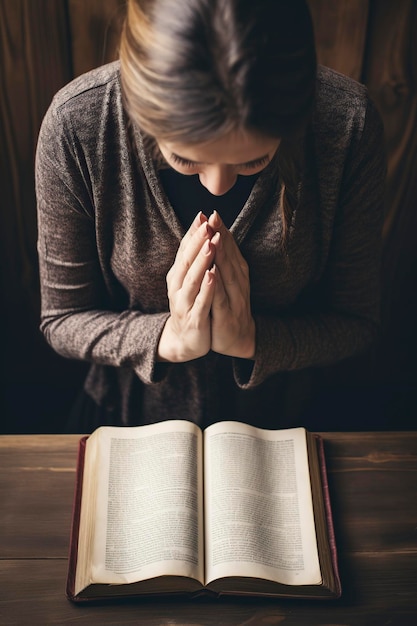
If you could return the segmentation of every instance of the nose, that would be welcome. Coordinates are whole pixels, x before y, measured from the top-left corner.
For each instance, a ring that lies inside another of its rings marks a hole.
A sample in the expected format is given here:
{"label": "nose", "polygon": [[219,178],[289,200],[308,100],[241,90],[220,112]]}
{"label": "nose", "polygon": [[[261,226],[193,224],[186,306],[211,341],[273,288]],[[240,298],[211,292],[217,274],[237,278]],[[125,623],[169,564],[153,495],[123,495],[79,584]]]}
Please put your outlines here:
{"label": "nose", "polygon": [[199,174],[199,178],[202,185],[212,194],[218,196],[225,194],[233,187],[237,179],[237,175],[234,170],[234,169],[227,166],[212,166],[214,167],[209,167]]}

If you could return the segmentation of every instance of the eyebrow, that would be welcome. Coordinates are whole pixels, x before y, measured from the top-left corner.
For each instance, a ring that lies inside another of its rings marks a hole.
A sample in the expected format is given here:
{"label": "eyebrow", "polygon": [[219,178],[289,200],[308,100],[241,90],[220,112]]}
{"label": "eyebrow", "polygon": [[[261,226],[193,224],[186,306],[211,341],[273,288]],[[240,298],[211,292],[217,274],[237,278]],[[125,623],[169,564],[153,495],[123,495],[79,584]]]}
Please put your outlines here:
{"label": "eyebrow", "polygon": [[[238,167],[255,165],[268,159],[269,159],[269,153],[267,153],[250,161],[241,163],[229,164]],[[171,153],[171,158],[176,158],[180,160],[199,165],[203,164],[203,162],[191,160],[191,159],[184,157],[175,153]]]}

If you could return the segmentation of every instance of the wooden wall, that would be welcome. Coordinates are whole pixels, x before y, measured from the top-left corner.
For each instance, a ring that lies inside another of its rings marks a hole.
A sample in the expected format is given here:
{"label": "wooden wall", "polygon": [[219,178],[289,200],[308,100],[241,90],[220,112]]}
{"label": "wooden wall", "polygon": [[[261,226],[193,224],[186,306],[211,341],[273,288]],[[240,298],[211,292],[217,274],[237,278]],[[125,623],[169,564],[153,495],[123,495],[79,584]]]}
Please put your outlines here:
{"label": "wooden wall", "polygon": [[[33,175],[33,159],[39,125],[53,95],[61,86],[82,72],[116,58],[118,37],[125,9],[124,0],[0,0],[0,264],[1,311],[0,316],[0,352],[2,360],[1,386],[2,402],[0,432],[59,432],[75,392],[84,377],[85,364],[68,361],[54,354],[39,333],[39,292],[36,246],[36,215]],[[417,94],[417,0],[309,0],[315,25],[319,61],[367,84],[384,120],[389,164],[384,235],[383,286],[383,333],[377,345],[369,354],[324,371],[315,407],[325,415],[323,426],[330,429],[415,428],[417,412]]]}

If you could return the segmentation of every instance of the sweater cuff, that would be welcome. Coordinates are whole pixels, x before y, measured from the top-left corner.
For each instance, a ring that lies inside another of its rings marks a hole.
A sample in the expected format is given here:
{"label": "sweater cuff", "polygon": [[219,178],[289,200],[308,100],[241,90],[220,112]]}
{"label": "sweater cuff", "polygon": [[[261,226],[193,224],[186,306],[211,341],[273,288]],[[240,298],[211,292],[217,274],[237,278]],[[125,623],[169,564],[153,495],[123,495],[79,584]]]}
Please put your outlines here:
{"label": "sweater cuff", "polygon": [[164,313],[155,315],[154,322],[148,333],[147,341],[151,342],[153,346],[153,350],[147,353],[143,352],[143,357],[133,365],[134,372],[144,384],[158,384],[164,380],[173,364],[164,362],[157,361],[157,355],[158,347],[161,335],[166,322],[170,313]]}
{"label": "sweater cuff", "polygon": [[[278,365],[279,356],[277,346],[278,344],[277,337],[279,325],[277,320],[266,317],[260,316],[255,319],[256,325],[256,351],[254,360],[249,360],[234,358],[233,363],[233,369],[235,381],[238,386],[243,389],[250,389],[259,385],[264,382],[266,378],[278,371],[284,371],[283,364]],[[280,341],[280,349],[283,348]]]}
{"label": "sweater cuff", "polygon": [[243,389],[253,386],[251,383],[252,382],[253,374],[255,367],[255,363],[253,360],[249,360],[237,358],[233,358],[233,365],[234,377],[238,386]]}

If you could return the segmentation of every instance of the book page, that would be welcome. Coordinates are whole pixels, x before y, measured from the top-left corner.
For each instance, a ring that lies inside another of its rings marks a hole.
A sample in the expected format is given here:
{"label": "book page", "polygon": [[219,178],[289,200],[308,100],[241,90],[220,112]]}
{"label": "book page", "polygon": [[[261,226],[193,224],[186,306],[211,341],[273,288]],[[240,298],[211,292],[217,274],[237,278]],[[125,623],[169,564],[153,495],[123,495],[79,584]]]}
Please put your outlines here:
{"label": "book page", "polygon": [[314,521],[307,453],[305,430],[301,428],[275,431],[259,429],[236,422],[224,422],[208,427],[205,432],[204,446],[206,561],[206,582],[225,576],[246,576],[263,578],[289,585],[318,584],[321,580]]}
{"label": "book page", "polygon": [[101,473],[98,488],[92,575],[94,582],[119,584],[132,582],[163,575],[187,576],[196,578],[203,582],[203,558],[202,463],[202,434],[200,429],[190,422],[173,420],[153,425],[129,428],[105,427],[99,429],[97,442],[98,458],[97,471]]}

